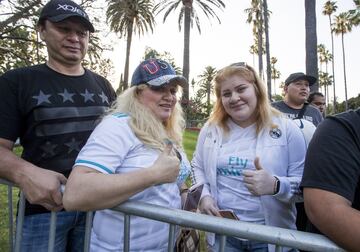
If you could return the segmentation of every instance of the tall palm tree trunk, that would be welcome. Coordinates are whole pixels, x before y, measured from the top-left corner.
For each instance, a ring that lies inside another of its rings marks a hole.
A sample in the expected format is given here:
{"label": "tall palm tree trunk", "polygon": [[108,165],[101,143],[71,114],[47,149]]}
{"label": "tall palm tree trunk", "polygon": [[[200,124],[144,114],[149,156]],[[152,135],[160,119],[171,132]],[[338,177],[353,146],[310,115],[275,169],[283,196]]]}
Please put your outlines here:
{"label": "tall palm tree trunk", "polygon": [[262,4],[260,4],[260,15],[258,31],[258,50],[259,68],[259,75],[262,80],[264,79],[263,76],[263,41],[262,37],[263,33],[263,20],[262,15],[263,11]]}
{"label": "tall palm tree trunk", "polygon": [[[306,73],[315,77],[318,79],[318,75],[317,44],[316,18],[316,4],[315,0],[305,0],[305,19],[306,41]],[[318,91],[319,87],[318,83],[311,86],[311,91]]]}
{"label": "tall palm tree trunk", "polygon": [[342,33],[342,46],[343,62],[344,79],[345,96],[345,109],[347,112],[348,108],[348,102],[347,89],[346,72],[346,62],[345,57],[344,40],[344,33]]}
{"label": "tall palm tree trunk", "polygon": [[263,0],[263,5],[264,21],[265,37],[266,55],[266,62],[267,66],[266,70],[267,74],[267,80],[268,96],[271,101],[271,71],[270,52],[270,46],[269,35],[268,22],[268,18],[267,14],[268,12],[267,0]]}
{"label": "tall palm tree trunk", "polygon": [[[188,81],[189,79],[189,73],[190,65],[189,67],[190,61],[189,59],[190,55],[190,32],[191,12],[191,2],[190,5],[188,4],[185,5],[184,26],[184,44],[183,65],[183,75]],[[188,85],[186,85],[183,90],[183,97],[182,97],[185,104],[188,104],[189,98],[189,89]]]}
{"label": "tall palm tree trunk", "polygon": [[[328,80],[327,82],[325,88],[326,105],[327,107],[329,103],[329,84],[331,84]],[[327,75],[327,77],[329,76],[328,71],[328,62],[326,62],[325,67]],[[330,79],[328,78],[329,81]]]}
{"label": "tall palm tree trunk", "polygon": [[209,87],[207,90],[207,116],[210,116],[211,109],[210,106],[210,102],[211,90]]}
{"label": "tall palm tree trunk", "polygon": [[128,87],[129,70],[130,54],[132,38],[133,25],[129,25],[127,35],[128,33],[127,39],[126,54],[124,72],[124,76],[122,85],[120,84],[122,86],[121,89],[120,90],[121,92],[127,89]]}
{"label": "tall palm tree trunk", "polygon": [[335,78],[334,61],[334,41],[332,27],[331,15],[327,15],[329,16],[329,20],[331,33],[331,43],[332,57],[332,70],[333,92],[333,113],[336,113],[336,95],[335,82]]}

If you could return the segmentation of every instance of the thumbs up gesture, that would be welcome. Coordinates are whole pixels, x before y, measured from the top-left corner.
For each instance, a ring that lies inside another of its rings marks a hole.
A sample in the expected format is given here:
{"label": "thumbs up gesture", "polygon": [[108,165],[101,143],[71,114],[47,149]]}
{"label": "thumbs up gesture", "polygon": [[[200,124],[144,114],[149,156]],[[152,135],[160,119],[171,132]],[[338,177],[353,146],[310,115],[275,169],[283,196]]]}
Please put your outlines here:
{"label": "thumbs up gesture", "polygon": [[270,174],[261,166],[260,161],[258,157],[256,157],[254,161],[254,164],[256,169],[255,171],[251,170],[247,170],[243,171],[245,185],[252,194],[257,196],[266,195],[273,195],[274,193],[274,187],[276,180],[274,176]]}
{"label": "thumbs up gesture", "polygon": [[167,140],[166,145],[164,151],[162,152],[154,163],[151,168],[156,175],[158,184],[174,182],[179,174],[180,165],[180,161],[178,157],[177,156],[173,154],[173,146],[172,142],[168,141]]}

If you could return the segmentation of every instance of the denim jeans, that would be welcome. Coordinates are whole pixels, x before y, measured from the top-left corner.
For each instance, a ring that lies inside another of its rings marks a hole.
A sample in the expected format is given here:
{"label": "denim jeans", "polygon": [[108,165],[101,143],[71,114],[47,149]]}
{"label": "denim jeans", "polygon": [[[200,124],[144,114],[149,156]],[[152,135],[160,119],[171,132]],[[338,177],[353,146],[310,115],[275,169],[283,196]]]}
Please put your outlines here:
{"label": "denim jeans", "polygon": [[[226,239],[225,250],[223,251],[230,252],[268,252],[268,244],[266,243],[256,241],[242,240],[232,237],[227,237]],[[215,242],[214,246],[210,248],[210,251],[219,251],[220,245],[220,236],[216,234],[215,238]]]}
{"label": "denim jeans", "polygon": [[[67,212],[63,211],[57,213],[56,228],[54,251],[57,252],[74,252],[83,251],[84,245],[85,225],[86,213],[82,212]],[[43,214],[39,214],[29,215],[24,217],[23,230],[21,244],[21,252],[44,252],[48,251],[49,232],[51,213],[45,213]]]}

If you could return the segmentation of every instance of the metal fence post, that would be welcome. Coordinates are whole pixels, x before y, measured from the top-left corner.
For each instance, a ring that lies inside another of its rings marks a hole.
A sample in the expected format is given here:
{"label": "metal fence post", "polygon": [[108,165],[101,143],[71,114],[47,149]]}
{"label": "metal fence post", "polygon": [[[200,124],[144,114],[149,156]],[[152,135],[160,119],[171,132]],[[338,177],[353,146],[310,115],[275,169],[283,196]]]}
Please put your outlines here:
{"label": "metal fence post", "polygon": [[130,247],[130,215],[126,214],[124,214],[124,252],[128,252]]}
{"label": "metal fence post", "polygon": [[25,207],[25,199],[24,194],[21,190],[20,195],[19,206],[17,219],[16,223],[16,228],[15,247],[15,252],[20,252],[20,247],[22,236],[23,223],[24,219]]}
{"label": "metal fence post", "polygon": [[168,252],[173,252],[174,250],[175,233],[175,230],[176,226],[172,224],[170,224],[169,227],[169,231],[168,248]]}
{"label": "metal fence post", "polygon": [[94,212],[90,211],[88,213],[87,211],[86,218],[85,232],[84,243],[84,252],[88,252],[90,249],[90,240],[92,224],[93,217],[93,213]]}
{"label": "metal fence post", "polygon": [[9,214],[8,218],[9,232],[9,242],[10,252],[13,252],[14,248],[14,242],[13,240],[14,234],[13,223],[14,225],[13,218],[13,201],[12,192],[13,190],[12,186],[8,185],[8,204]]}
{"label": "metal fence post", "polygon": [[56,227],[57,213],[53,211],[51,212],[50,223],[49,237],[48,246],[48,252],[52,252],[54,251],[55,239],[56,231]]}

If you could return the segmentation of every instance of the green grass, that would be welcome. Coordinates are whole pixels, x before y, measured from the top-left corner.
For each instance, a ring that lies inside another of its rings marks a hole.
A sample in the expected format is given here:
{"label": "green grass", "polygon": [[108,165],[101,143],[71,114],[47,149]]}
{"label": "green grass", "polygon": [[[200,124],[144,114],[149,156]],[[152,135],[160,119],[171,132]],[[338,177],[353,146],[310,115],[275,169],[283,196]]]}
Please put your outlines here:
{"label": "green grass", "polygon": [[194,150],[195,150],[196,144],[197,139],[199,131],[186,130],[184,134],[183,143],[184,148],[188,158],[191,161]]}
{"label": "green grass", "polygon": [[[8,220],[8,213],[9,215],[8,206],[8,190],[6,185],[0,185],[0,252],[4,251],[10,251],[8,240],[9,235]],[[197,131],[186,130],[184,134],[183,144],[188,158],[191,161],[193,153],[195,149],[198,135],[199,132]],[[13,187],[13,194],[14,220],[15,222],[16,207],[18,196],[18,189]],[[204,232],[201,232],[201,251],[205,251]],[[21,147],[18,147],[13,150],[19,156],[21,155],[22,149]],[[15,224],[12,226],[15,227]]]}
{"label": "green grass", "polygon": [[[9,240],[9,219],[8,198],[8,186],[4,185],[0,185],[0,251],[10,251]],[[17,188],[13,187],[12,188],[12,193],[13,215],[13,231],[15,231],[15,218],[18,198],[18,194],[19,190]],[[22,148],[20,147],[15,147],[14,152],[19,156],[20,156],[22,152]]]}

